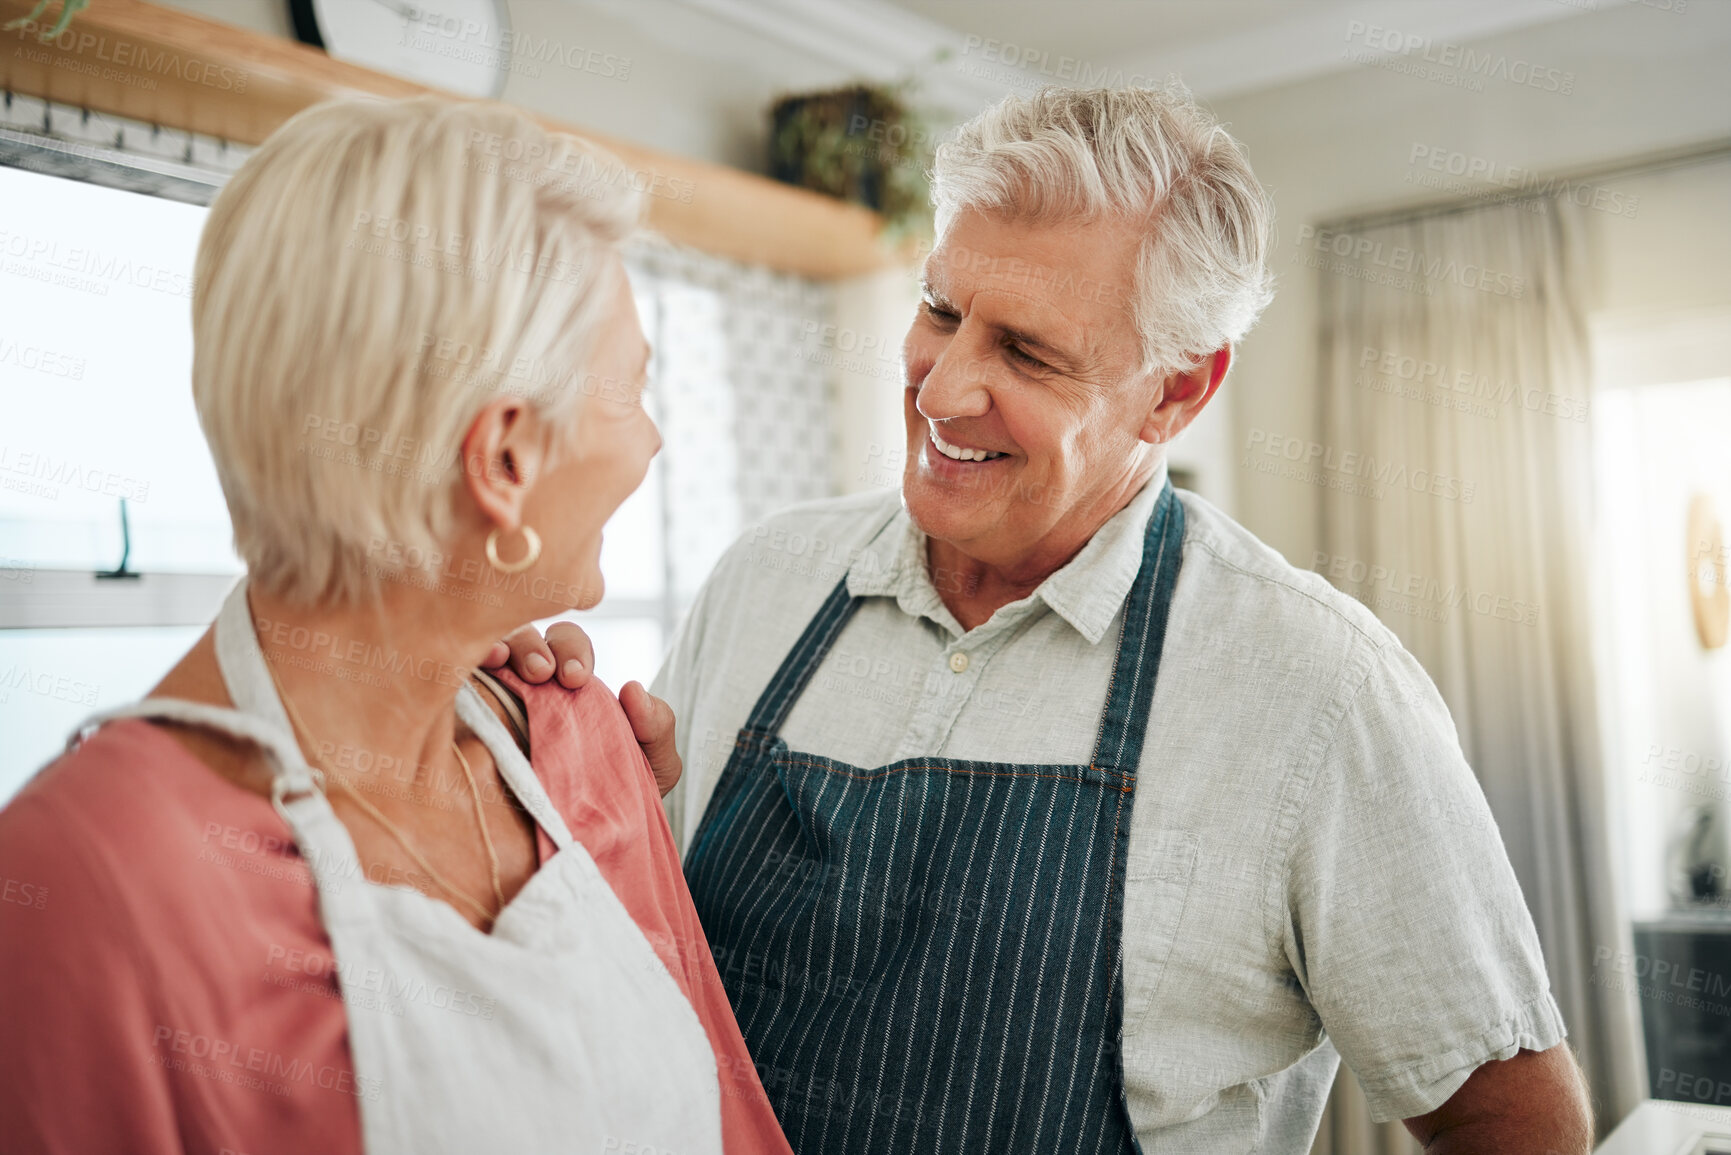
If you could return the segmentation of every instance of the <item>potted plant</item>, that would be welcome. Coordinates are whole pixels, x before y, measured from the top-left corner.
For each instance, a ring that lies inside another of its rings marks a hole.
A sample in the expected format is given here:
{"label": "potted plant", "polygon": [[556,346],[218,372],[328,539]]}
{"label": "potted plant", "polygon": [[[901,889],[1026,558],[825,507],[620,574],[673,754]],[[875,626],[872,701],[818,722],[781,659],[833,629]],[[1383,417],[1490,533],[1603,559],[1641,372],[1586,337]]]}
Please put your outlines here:
{"label": "potted plant", "polygon": [[769,170],[772,178],[861,205],[883,214],[886,232],[892,239],[930,232],[928,173],[934,141],[932,131],[905,100],[906,85],[884,86],[857,84],[826,91],[786,96],[776,101],[770,112]]}

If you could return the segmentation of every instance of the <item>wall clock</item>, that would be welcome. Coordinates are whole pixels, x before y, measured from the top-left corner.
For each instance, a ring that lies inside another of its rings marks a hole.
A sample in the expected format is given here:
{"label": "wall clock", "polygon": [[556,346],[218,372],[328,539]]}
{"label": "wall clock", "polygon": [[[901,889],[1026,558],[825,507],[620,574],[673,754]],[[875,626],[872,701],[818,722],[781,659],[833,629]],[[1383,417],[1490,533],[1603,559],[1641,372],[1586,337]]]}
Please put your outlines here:
{"label": "wall clock", "polygon": [[513,41],[506,0],[434,0],[436,8],[402,0],[289,0],[290,14],[299,40],[324,49],[334,58],[466,97],[498,98],[510,71]]}
{"label": "wall clock", "polygon": [[1723,531],[1713,500],[1707,495],[1698,493],[1691,498],[1688,513],[1689,571],[1690,597],[1697,633],[1704,649],[1717,649],[1725,644],[1731,617],[1731,590],[1727,589],[1728,567]]}

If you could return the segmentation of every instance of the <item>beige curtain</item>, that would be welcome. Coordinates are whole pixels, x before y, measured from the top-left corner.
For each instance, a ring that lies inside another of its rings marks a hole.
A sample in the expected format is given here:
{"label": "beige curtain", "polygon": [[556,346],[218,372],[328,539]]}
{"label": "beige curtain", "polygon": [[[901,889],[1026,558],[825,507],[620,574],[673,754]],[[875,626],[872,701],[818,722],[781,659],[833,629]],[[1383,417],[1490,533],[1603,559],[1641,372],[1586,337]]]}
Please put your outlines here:
{"label": "beige curtain", "polygon": [[[1316,567],[1375,611],[1431,674],[1452,712],[1464,751],[1484,788],[1534,919],[1572,1047],[1588,1075],[1602,1135],[1643,1098],[1646,1079],[1634,993],[1593,982],[1595,950],[1631,951],[1629,927],[1612,864],[1610,821],[1596,708],[1588,576],[1591,491],[1589,360],[1584,322],[1575,294],[1581,259],[1573,206],[1539,198],[1464,208],[1383,224],[1342,225],[1323,241],[1319,345],[1322,546]],[[1389,1155],[1417,1150],[1399,1123],[1374,1127],[1356,1084],[1342,1071],[1314,1150],[1335,1155]]]}

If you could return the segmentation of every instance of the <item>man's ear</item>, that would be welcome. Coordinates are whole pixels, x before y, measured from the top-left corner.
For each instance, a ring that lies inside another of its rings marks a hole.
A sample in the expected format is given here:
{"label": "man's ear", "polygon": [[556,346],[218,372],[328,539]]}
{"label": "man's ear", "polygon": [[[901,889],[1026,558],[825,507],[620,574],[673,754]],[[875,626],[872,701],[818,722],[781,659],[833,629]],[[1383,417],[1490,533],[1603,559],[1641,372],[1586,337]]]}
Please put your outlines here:
{"label": "man's ear", "polygon": [[1194,420],[1217,392],[1227,373],[1233,357],[1232,346],[1226,346],[1208,355],[1194,370],[1182,371],[1169,375],[1162,385],[1156,402],[1139,433],[1139,439],[1150,444],[1163,444],[1173,439]]}
{"label": "man's ear", "polygon": [[521,398],[499,397],[488,403],[474,419],[462,441],[461,456],[465,487],[485,518],[501,527],[513,528],[520,524],[527,496],[545,461],[541,423]]}

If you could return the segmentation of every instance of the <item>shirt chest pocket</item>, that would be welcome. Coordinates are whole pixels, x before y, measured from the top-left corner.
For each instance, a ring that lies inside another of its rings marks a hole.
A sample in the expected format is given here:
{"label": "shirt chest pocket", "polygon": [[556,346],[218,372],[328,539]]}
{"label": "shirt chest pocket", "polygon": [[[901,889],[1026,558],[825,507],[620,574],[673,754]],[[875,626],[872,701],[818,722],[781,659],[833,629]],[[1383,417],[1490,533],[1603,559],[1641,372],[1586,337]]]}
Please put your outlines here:
{"label": "shirt chest pocket", "polygon": [[1159,830],[1132,837],[1126,858],[1126,879],[1123,932],[1125,994],[1124,1029],[1127,1034],[1136,1029],[1152,1007],[1180,930],[1195,874],[1199,842],[1197,836],[1189,831]]}

